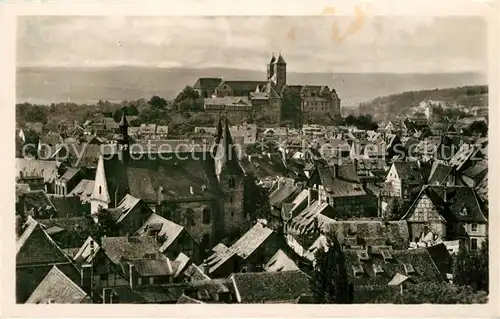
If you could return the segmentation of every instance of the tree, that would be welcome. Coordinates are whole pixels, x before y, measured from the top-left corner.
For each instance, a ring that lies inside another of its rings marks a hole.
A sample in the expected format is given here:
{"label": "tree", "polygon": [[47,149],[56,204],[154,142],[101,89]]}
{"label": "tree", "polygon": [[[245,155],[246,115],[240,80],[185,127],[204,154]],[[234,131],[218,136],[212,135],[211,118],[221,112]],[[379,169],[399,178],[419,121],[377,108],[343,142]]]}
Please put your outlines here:
{"label": "tree", "polygon": [[469,125],[465,131],[469,134],[467,135],[479,134],[483,137],[487,136],[488,132],[488,125],[483,121],[475,121]]}
{"label": "tree", "polygon": [[350,126],[356,125],[357,121],[357,118],[356,117],[352,115],[348,115],[345,119],[345,125]]}
{"label": "tree", "polygon": [[454,283],[460,286],[470,286],[475,291],[483,290],[489,292],[489,272],[488,274],[489,264],[488,240],[485,240],[478,251],[472,251],[463,245],[460,246],[459,251],[454,261],[453,269],[454,275]]}
{"label": "tree", "polygon": [[157,109],[166,109],[167,105],[167,101],[164,99],[156,95],[152,97],[148,103],[154,108]]}
{"label": "tree", "polygon": [[315,256],[316,263],[314,269],[311,279],[311,283],[314,300],[318,303],[330,303],[343,304],[352,302],[352,296],[350,286],[348,282],[347,274],[345,266],[345,257],[339,243],[334,235],[331,235],[326,248],[317,249]]}
{"label": "tree", "polygon": [[467,286],[456,286],[450,283],[438,282],[421,282],[421,283],[410,285],[403,291],[403,295],[399,292],[392,296],[392,300],[377,300],[378,303],[412,304],[470,304],[487,303],[488,297],[487,293],[483,291],[479,292],[474,292],[472,288]]}
{"label": "tree", "polygon": [[384,215],[384,219],[389,220],[399,220],[405,214],[406,210],[406,206],[407,206],[405,202],[402,198],[394,198],[388,205],[385,211]]}

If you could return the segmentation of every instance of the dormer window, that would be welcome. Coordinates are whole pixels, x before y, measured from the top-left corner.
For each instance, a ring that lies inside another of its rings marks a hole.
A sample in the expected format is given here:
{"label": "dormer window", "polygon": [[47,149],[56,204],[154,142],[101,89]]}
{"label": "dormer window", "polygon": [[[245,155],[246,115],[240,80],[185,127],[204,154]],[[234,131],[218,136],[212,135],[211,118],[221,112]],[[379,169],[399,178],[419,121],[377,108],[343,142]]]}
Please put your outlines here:
{"label": "dormer window", "polygon": [[360,261],[361,261],[365,260],[363,261],[369,260],[369,256],[367,252],[365,251],[359,251],[357,254]]}
{"label": "dormer window", "polygon": [[379,274],[384,272],[384,271],[381,265],[379,264],[373,264],[373,270],[375,275]]}
{"label": "dormer window", "polygon": [[354,276],[357,277],[359,277],[363,275],[364,273],[363,267],[360,265],[353,265],[352,267]]}
{"label": "dormer window", "polygon": [[413,266],[411,265],[413,264],[405,263],[404,265],[403,263],[404,269],[407,275],[410,275],[415,273],[415,270]]}
{"label": "dormer window", "polygon": [[384,250],[381,254],[385,261],[390,260],[394,259],[393,258],[392,254],[388,251]]}
{"label": "dormer window", "polygon": [[462,216],[466,216],[468,215],[468,211],[467,207],[464,206],[460,211],[460,215]]}

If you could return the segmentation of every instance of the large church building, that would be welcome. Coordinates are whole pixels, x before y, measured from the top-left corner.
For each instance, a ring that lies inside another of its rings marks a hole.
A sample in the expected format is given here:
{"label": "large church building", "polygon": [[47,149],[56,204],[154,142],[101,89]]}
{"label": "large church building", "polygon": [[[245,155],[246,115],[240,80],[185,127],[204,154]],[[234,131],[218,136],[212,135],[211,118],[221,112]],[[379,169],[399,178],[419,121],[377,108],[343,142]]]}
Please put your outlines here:
{"label": "large church building", "polygon": [[300,110],[302,119],[306,121],[313,118],[322,118],[326,117],[335,118],[340,117],[340,107],[341,101],[333,86],[330,90],[329,85],[293,84],[287,84],[287,64],[281,53],[277,57],[273,54],[267,66],[267,79],[263,81],[239,81],[223,80],[219,78],[200,78],[193,87],[204,99],[205,112],[225,112],[230,117],[235,114],[250,116],[257,114],[266,114],[272,117],[277,121],[283,120],[284,109]]}

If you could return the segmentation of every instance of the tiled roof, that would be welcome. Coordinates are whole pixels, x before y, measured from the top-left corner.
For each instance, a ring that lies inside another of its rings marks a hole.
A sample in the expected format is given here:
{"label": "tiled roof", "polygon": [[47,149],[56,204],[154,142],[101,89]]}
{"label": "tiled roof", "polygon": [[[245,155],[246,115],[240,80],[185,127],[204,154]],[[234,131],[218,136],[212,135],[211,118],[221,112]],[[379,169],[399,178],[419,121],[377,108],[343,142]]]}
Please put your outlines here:
{"label": "tiled roof", "polygon": [[243,167],[247,173],[252,175],[260,180],[268,178],[285,177],[290,175],[287,169],[284,164],[280,154],[274,153],[270,153],[267,155],[255,154],[249,155],[243,158],[240,162]]}
{"label": "tiled roof", "polygon": [[337,221],[328,225],[331,232],[335,234],[340,243],[349,246],[361,246],[365,245],[372,246],[380,246],[389,245],[396,249],[403,249],[407,248],[410,239],[408,226],[406,220],[396,221],[361,220],[360,220],[351,220],[347,221]]}
{"label": "tiled roof", "polygon": [[44,190],[32,190],[34,191],[23,192],[22,194],[18,194],[18,198],[21,197],[24,199],[24,203],[26,211],[32,211],[30,210],[38,211],[42,210],[45,212],[54,214],[56,213],[56,209],[51,201],[49,197]]}
{"label": "tiled roof", "polygon": [[266,85],[268,81],[222,81],[218,86],[218,88],[220,88],[224,85],[226,85],[230,86],[233,90],[235,95],[238,96],[245,96],[249,94],[250,92],[254,91],[256,87],[262,85]]}
{"label": "tiled roof", "polygon": [[159,252],[160,244],[156,241],[155,237],[149,236],[137,236],[133,237],[102,237],[102,249],[115,264],[119,264],[121,259],[134,260],[145,258],[147,254],[154,254],[161,257],[161,253]]}
{"label": "tiled roof", "polygon": [[320,165],[317,168],[321,182],[327,193],[331,196],[339,197],[362,196],[366,194],[361,185],[357,171],[354,165],[341,165],[337,167],[337,176],[335,176],[334,167]]}
{"label": "tiled roof", "polygon": [[186,294],[182,294],[180,298],[178,299],[177,304],[203,304],[203,302],[199,300],[195,299],[185,295]]}
{"label": "tiled roof", "polygon": [[193,87],[194,89],[205,90],[213,90],[222,82],[222,78],[199,78]]}
{"label": "tiled roof", "polygon": [[183,231],[184,227],[177,224],[158,215],[153,213],[144,224],[137,232],[139,235],[143,235],[148,234],[149,228],[159,224],[159,231],[156,235],[160,238],[165,238],[165,241],[161,245],[160,252],[164,252],[177,238],[181,233]]}
{"label": "tiled roof", "polygon": [[426,179],[423,173],[423,170],[419,167],[417,162],[402,162],[398,161],[393,163],[396,170],[399,178],[403,180],[405,183],[416,184],[425,184]]}
{"label": "tiled roof", "polygon": [[221,242],[222,243],[219,243],[215,246],[212,248],[213,253],[214,252],[216,252],[226,250],[228,248],[225,244]]}
{"label": "tiled roof", "polygon": [[48,196],[52,204],[57,212],[57,217],[74,217],[81,216],[88,211],[88,206],[82,205],[80,198],[75,196],[54,195],[52,194]]}
{"label": "tiled roof", "polygon": [[89,301],[88,294],[55,266],[54,265],[30,296],[26,303],[31,304],[45,304],[49,303],[64,304],[74,304],[85,303]]}
{"label": "tiled roof", "polygon": [[179,276],[186,268],[190,261],[190,259],[188,256],[181,252],[175,259],[174,262],[179,264],[175,272],[175,277]]}
{"label": "tiled roof", "polygon": [[480,180],[487,174],[488,170],[488,163],[486,160],[482,160],[477,162],[473,165],[468,168],[465,169],[460,173],[476,181]]}
{"label": "tiled roof", "polygon": [[80,170],[80,168],[75,168],[69,167],[71,168],[67,168],[63,175],[59,178],[63,181],[68,181],[70,180],[78,174]]}
{"label": "tiled roof", "polygon": [[80,201],[83,203],[90,203],[90,198],[92,194],[94,187],[94,180],[82,179],[68,195],[69,196],[79,196]]}
{"label": "tiled roof", "polygon": [[446,165],[438,162],[434,162],[432,166],[431,173],[430,172],[429,182],[428,182],[430,185],[437,184],[439,185],[445,182],[449,175],[454,173],[453,172],[454,168],[451,166]]}
{"label": "tiled roof", "polygon": [[453,262],[453,258],[444,243],[439,243],[441,244],[434,245],[426,248],[429,254],[442,275],[443,279],[446,279],[448,273],[452,273]]}
{"label": "tiled roof", "polygon": [[[447,221],[478,222],[486,222],[487,220],[481,210],[481,207],[472,188],[467,186],[425,186],[417,197],[408,211],[401,219],[406,219],[412,215],[416,206],[424,194],[427,195],[441,215]],[[445,191],[446,193],[446,203],[445,200]]]}
{"label": "tiled roof", "polygon": [[[90,235],[84,243],[72,257],[76,264],[90,263],[95,257],[100,250],[100,246],[98,244]],[[93,246],[93,252],[92,249],[92,244]]]}
{"label": "tiled roof", "polygon": [[282,271],[288,271],[299,270],[298,266],[297,265],[284,251],[280,249],[276,253],[263,268],[264,268],[264,270],[269,272]]}
{"label": "tiled roof", "polygon": [[23,232],[17,240],[16,245],[17,254],[16,255],[16,264],[19,265],[35,263],[42,264],[71,263],[68,258],[60,248],[44,230],[40,224],[29,216],[25,224]]}
{"label": "tiled roof", "polygon": [[293,196],[297,195],[300,191],[301,190],[299,186],[294,184],[293,181],[289,182],[285,181],[284,185],[283,185],[270,194],[269,199],[270,205],[279,209],[281,209],[282,204],[288,200],[290,200]]}
{"label": "tiled roof", "polygon": [[114,287],[113,290],[118,296],[119,303],[132,304],[142,304],[149,303],[153,304],[166,303],[176,303],[177,301],[183,293],[187,286],[186,284],[177,284],[179,285],[163,286],[150,286],[138,287],[131,290],[130,286],[124,286]]}
{"label": "tiled roof", "polygon": [[191,264],[183,273],[184,276],[188,277],[192,281],[199,281],[210,280],[210,277],[203,272],[197,265],[193,264]]}
{"label": "tiled roof", "polygon": [[475,186],[475,190],[477,193],[479,197],[483,201],[486,203],[488,203],[488,175],[485,175],[482,180],[478,181],[480,182]]}
{"label": "tiled roof", "polygon": [[462,144],[462,145],[455,155],[450,159],[448,164],[451,166],[455,167],[456,170],[459,171],[464,167],[469,160],[473,157],[480,153],[481,146],[480,145],[472,144]]}
{"label": "tiled roof", "polygon": [[241,258],[245,259],[255,251],[273,232],[270,228],[265,226],[260,222],[258,222],[251,228],[231,246],[226,250],[216,252],[206,259],[204,263],[208,268],[208,273],[211,273],[217,269],[232,257],[236,255]]}
{"label": "tiled roof", "polygon": [[204,101],[204,105],[225,105],[223,106],[238,105],[249,106],[251,105],[251,101],[246,97],[236,96],[227,96],[225,97],[217,97],[205,98]]}
{"label": "tiled roof", "polygon": [[182,156],[183,160],[179,159],[175,156],[166,156],[162,158],[150,159],[146,156],[131,161],[132,163],[119,161],[116,156],[104,162],[107,181],[110,193],[126,191],[135,198],[139,198],[147,202],[156,202],[163,199],[173,198],[177,199],[182,198],[216,198],[217,190],[217,179],[214,170],[214,164],[212,156],[207,153],[185,153],[178,153],[177,156]]}
{"label": "tiled roof", "polygon": [[239,303],[252,303],[281,302],[294,300],[302,295],[311,294],[309,278],[306,274],[301,271],[284,271],[280,272],[246,273],[237,273],[230,275],[236,288]]}
{"label": "tiled roof", "polygon": [[36,176],[43,177],[45,183],[52,183],[59,175],[59,169],[60,163],[53,161],[47,161],[32,159],[16,158],[16,178],[20,178],[21,174],[24,176]]}
{"label": "tiled roof", "polygon": [[[356,299],[356,291],[377,290],[385,290],[397,273],[404,275],[410,278],[415,282],[438,282],[442,281],[440,273],[426,249],[402,250],[385,250],[384,254],[380,251],[370,251],[354,249],[347,249],[344,251],[346,264],[346,268],[349,280],[354,286],[354,294]],[[360,259],[359,252],[364,252],[367,258]],[[359,275],[355,275],[353,268],[358,268],[360,272]]]}
{"label": "tiled roof", "polygon": [[137,198],[134,197],[129,194],[126,194],[120,202],[117,207],[113,209],[113,215],[115,218],[116,223],[120,223],[141,201],[141,199]]}
{"label": "tiled roof", "polygon": [[333,214],[333,208],[329,204],[320,202],[321,201],[314,201],[311,205],[307,207],[290,221],[288,228],[295,233],[300,234],[304,234],[321,230],[322,229],[326,229],[328,225],[334,222],[334,220],[326,216]]}
{"label": "tiled roof", "polygon": [[160,260],[144,259],[135,260],[127,262],[134,265],[135,269],[139,275],[143,277],[150,276],[163,276],[174,275],[174,271],[171,262],[168,258]]}

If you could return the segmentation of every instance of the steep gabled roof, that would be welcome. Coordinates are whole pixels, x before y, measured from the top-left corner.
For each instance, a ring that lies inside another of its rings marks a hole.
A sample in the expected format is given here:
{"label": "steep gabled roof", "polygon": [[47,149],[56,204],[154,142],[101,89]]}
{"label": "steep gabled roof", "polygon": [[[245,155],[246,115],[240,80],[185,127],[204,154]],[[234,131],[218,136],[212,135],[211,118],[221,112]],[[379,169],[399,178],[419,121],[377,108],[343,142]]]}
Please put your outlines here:
{"label": "steep gabled roof", "polygon": [[159,250],[160,246],[155,237],[151,236],[141,236],[129,237],[123,236],[125,237],[103,237],[101,247],[109,258],[116,264],[120,264],[121,259],[123,258],[128,260],[141,259],[145,258],[147,254],[154,254],[160,256]]}
{"label": "steep gabled roof", "polygon": [[162,244],[160,248],[160,252],[164,252],[174,242],[184,229],[184,227],[153,213],[144,224],[137,232],[139,235],[143,235],[148,234],[149,229],[153,227],[158,226],[158,231],[157,236],[160,238],[167,238]]}
{"label": "steep gabled roof", "polygon": [[53,266],[25,303],[32,304],[45,304],[49,303],[64,304],[77,304],[89,302],[90,300],[86,292],[55,266]]}
{"label": "steep gabled roof", "polygon": [[46,232],[40,224],[29,216],[27,221],[26,221],[22,235],[17,239],[16,246],[17,253],[16,254],[16,264],[21,265],[34,263],[41,264],[45,264],[72,263],[60,248]]}

